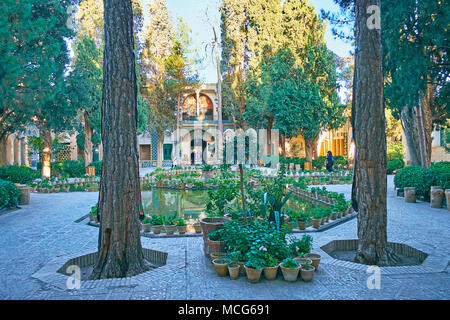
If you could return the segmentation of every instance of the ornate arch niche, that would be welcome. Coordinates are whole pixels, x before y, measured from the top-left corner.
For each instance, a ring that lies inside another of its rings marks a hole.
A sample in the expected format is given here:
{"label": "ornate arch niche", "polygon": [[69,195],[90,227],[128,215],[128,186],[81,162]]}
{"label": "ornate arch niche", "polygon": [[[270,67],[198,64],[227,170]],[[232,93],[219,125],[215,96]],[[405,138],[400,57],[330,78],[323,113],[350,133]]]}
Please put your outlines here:
{"label": "ornate arch niche", "polygon": [[198,103],[198,111],[197,108],[197,100],[196,95],[189,95],[184,101],[182,105],[181,112],[182,113],[181,117],[182,121],[196,121],[213,120],[213,112],[214,106],[212,100],[207,96],[203,94],[199,94]]}

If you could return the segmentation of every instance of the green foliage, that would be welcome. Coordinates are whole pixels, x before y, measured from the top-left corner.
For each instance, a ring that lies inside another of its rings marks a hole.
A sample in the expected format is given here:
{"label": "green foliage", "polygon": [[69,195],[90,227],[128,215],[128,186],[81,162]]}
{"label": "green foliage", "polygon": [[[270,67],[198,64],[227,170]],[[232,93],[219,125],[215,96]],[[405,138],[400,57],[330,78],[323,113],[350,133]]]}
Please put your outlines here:
{"label": "green foliage", "polygon": [[186,226],[186,220],[185,222],[184,218],[180,217],[178,217],[175,222],[176,222],[176,225],[179,226]]}
{"label": "green foliage", "polygon": [[431,167],[427,169],[417,166],[408,166],[398,171],[394,178],[394,183],[397,188],[412,187],[416,187],[416,197],[422,197],[428,201],[430,197],[430,190],[432,186],[440,186],[444,189],[450,188],[450,162],[440,162],[436,163],[433,163]]}
{"label": "green foliage", "polygon": [[401,141],[396,141],[389,144],[387,144],[387,160],[390,161],[388,160],[398,159],[403,161],[404,159],[404,155],[406,152],[405,147]]}
{"label": "green foliage", "polygon": [[176,225],[178,217],[177,218],[177,214],[175,211],[174,213],[166,217],[164,217],[164,224],[167,225]]}
{"label": "green foliage", "polygon": [[98,204],[94,205],[96,206],[92,206],[90,211],[91,215],[96,216],[98,215]]}
{"label": "green foliage", "polygon": [[209,164],[205,164],[201,167],[202,171],[207,172],[208,172],[216,170],[216,167],[213,166]]}
{"label": "green foliage", "polygon": [[0,179],[10,181],[14,183],[24,184],[40,177],[40,172],[32,169],[26,166],[9,165],[11,166],[6,166],[0,167]]}
{"label": "green foliage", "polygon": [[18,201],[20,196],[20,191],[17,186],[13,183],[9,181],[0,180],[0,209],[6,207],[6,208],[15,207],[18,205]]}
{"label": "green foliage", "polygon": [[153,215],[151,218],[150,223],[152,226],[156,226],[163,225],[164,223],[164,216],[162,215]]}
{"label": "green foliage", "polygon": [[417,166],[407,166],[406,168],[400,169],[394,178],[394,183],[396,187],[401,189],[407,187],[416,187],[416,195],[419,197],[425,195],[426,191],[425,187],[424,180],[425,169],[421,167]]}
{"label": "green foliage", "polygon": [[321,156],[314,159],[312,161],[312,165],[314,169],[320,170],[325,166],[325,162],[326,158],[325,156]]}
{"label": "green foliage", "polygon": [[206,213],[210,216],[222,216],[229,212],[234,203],[240,195],[239,190],[238,180],[234,179],[231,174],[225,171],[221,171],[221,179],[218,180],[217,189],[208,189],[208,201],[206,205]]}
{"label": "green foliage", "polygon": [[31,116],[37,116],[38,122],[35,124],[42,125],[41,121],[45,118],[45,125],[57,131],[62,128],[68,128],[70,122],[76,118],[76,113],[68,98],[67,84],[64,77],[64,71],[69,62],[66,40],[74,34],[67,26],[68,17],[67,8],[69,1],[29,0],[18,1],[12,0],[5,0],[0,2],[0,120],[0,137],[4,137],[8,133],[23,129],[29,123]]}
{"label": "green foliage", "polygon": [[62,177],[83,177],[85,174],[85,170],[84,163],[83,161],[71,160],[66,160],[68,161],[56,162],[52,162],[51,165],[52,171],[52,175]]}
{"label": "green foliage", "polygon": [[290,269],[294,269],[298,268],[300,264],[299,263],[298,261],[293,259],[294,258],[288,258],[284,259],[281,265],[282,267]]}
{"label": "green foliage", "polygon": [[291,237],[289,245],[290,254],[295,257],[296,256],[303,255],[311,252],[313,239],[310,235],[303,235],[301,239],[300,240],[294,237]]}
{"label": "green foliage", "polygon": [[387,161],[387,174],[392,174],[394,170],[396,170],[400,169],[404,167],[404,161],[400,159],[393,159]]}

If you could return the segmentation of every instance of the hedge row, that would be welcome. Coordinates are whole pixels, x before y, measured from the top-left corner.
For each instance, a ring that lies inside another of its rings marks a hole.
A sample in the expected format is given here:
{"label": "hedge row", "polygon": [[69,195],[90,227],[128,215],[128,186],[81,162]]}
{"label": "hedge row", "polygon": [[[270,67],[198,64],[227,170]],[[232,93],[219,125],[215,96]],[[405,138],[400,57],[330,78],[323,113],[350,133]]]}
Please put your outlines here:
{"label": "hedge row", "polygon": [[426,169],[418,166],[408,166],[399,170],[394,179],[394,183],[397,188],[412,187],[416,187],[416,196],[425,198],[428,202],[430,198],[430,190],[432,186],[441,186],[444,190],[450,188],[450,162],[439,162],[437,163],[433,163],[430,168]]}
{"label": "hedge row", "polygon": [[0,209],[13,207],[17,207],[20,195],[20,191],[17,186],[13,183],[9,181],[0,180]]}
{"label": "hedge row", "polygon": [[9,165],[11,166],[4,166],[0,167],[0,179],[10,181],[14,183],[24,184],[33,180],[41,176],[39,171],[30,168],[26,166]]}

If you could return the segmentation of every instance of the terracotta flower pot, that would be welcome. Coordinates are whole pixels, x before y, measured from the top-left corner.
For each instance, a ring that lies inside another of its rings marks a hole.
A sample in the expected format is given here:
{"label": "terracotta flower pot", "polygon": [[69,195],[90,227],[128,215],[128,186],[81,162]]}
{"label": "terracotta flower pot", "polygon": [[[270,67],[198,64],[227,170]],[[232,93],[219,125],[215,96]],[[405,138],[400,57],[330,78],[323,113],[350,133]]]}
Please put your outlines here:
{"label": "terracotta flower pot", "polygon": [[245,267],[244,264],[246,262],[238,262],[239,267],[240,267],[239,271],[240,275],[245,275],[246,273]]}
{"label": "terracotta flower pot", "polygon": [[194,224],[193,227],[195,231],[195,233],[200,233],[202,232],[202,228],[200,224]]}
{"label": "terracotta flower pot", "polygon": [[306,256],[306,258],[310,259],[312,262],[313,267],[314,265],[315,270],[317,270],[321,259],[321,256],[318,254],[312,253],[308,253]]}
{"label": "terracotta flower pot", "polygon": [[301,266],[296,267],[298,268],[292,269],[283,267],[282,263],[280,266],[283,276],[284,280],[290,282],[295,282],[297,279]]}
{"label": "terracotta flower pot", "polygon": [[272,267],[265,266],[263,270],[265,278],[268,280],[272,280],[276,279],[279,266],[280,265],[276,265],[278,266]]}
{"label": "terracotta flower pot", "polygon": [[152,228],[152,226],[150,224],[146,223],[147,224],[143,224],[144,233],[145,232],[151,232]]}
{"label": "terracotta flower pot", "polygon": [[317,229],[319,228],[321,219],[311,219],[313,227]]}
{"label": "terracotta flower pot", "polygon": [[302,221],[298,221],[298,226],[299,230],[305,230],[306,228],[306,222]]}
{"label": "terracotta flower pot", "polygon": [[164,225],[165,230],[167,235],[173,235],[177,227],[175,226],[177,225]]}
{"label": "terracotta flower pot", "polygon": [[306,263],[312,264],[312,260],[310,258],[302,257],[295,257],[294,260],[298,261],[301,267],[307,266],[306,265]]}
{"label": "terracotta flower pot", "polygon": [[221,217],[209,217],[207,218],[201,219],[200,222],[203,234],[204,246],[204,253],[207,257],[210,253],[208,240],[208,234],[213,231],[220,229],[224,227],[224,223],[231,220]]}
{"label": "terracotta flower pot", "polygon": [[186,232],[186,226],[177,226],[178,233],[181,234],[185,234]]}
{"label": "terracotta flower pot", "polygon": [[218,259],[222,259],[225,258],[226,254],[223,252],[215,252],[210,254],[210,258],[211,262],[214,260]]}
{"label": "terracotta flower pot", "polygon": [[248,280],[253,283],[258,282],[259,282],[261,274],[263,270],[263,268],[259,269],[250,268],[244,265],[244,269],[245,268]]}
{"label": "terracotta flower pot", "polygon": [[225,242],[221,241],[215,241],[208,239],[208,243],[210,254],[216,253],[219,252],[224,252]]}
{"label": "terracotta flower pot", "polygon": [[222,277],[227,275],[228,269],[228,265],[230,261],[225,259],[216,259],[212,261],[212,262],[215,268],[217,274]]}
{"label": "terracotta flower pot", "polygon": [[302,267],[300,273],[303,280],[303,281],[308,282],[312,281],[312,280],[314,276],[315,267],[311,265],[309,269],[306,269]]}
{"label": "terracotta flower pot", "polygon": [[230,263],[232,264],[228,264],[228,270],[230,277],[232,280],[236,280],[239,276],[240,272],[240,268],[239,264],[235,263]]}
{"label": "terracotta flower pot", "polygon": [[161,225],[154,225],[153,227],[152,225],[152,230],[154,234],[160,234],[163,226]]}

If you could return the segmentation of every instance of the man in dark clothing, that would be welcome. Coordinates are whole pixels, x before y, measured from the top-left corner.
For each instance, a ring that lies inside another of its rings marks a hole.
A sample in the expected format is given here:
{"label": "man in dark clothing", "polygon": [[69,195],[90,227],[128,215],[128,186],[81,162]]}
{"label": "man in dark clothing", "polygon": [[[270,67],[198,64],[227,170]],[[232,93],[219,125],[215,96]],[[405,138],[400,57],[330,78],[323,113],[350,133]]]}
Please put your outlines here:
{"label": "man in dark clothing", "polygon": [[330,151],[328,151],[326,161],[326,169],[330,172],[335,171],[333,170],[334,160],[332,154],[332,152]]}

